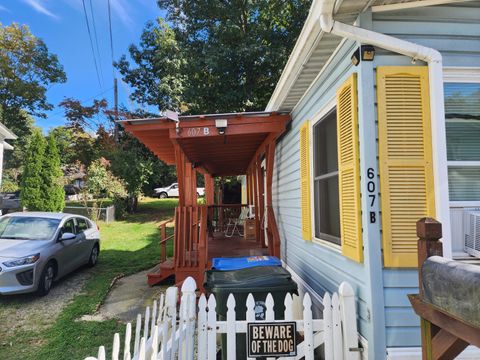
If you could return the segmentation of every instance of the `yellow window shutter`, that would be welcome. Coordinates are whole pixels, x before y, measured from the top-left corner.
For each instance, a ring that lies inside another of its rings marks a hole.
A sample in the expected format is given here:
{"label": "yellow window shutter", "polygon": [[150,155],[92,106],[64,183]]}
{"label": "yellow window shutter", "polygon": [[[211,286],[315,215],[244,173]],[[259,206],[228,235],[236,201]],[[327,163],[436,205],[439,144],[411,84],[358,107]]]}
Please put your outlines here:
{"label": "yellow window shutter", "polygon": [[309,127],[308,120],[300,127],[300,166],[301,188],[301,204],[302,226],[302,238],[305,240],[311,240],[312,236],[311,223],[311,212],[310,189],[310,155],[309,146],[310,142]]}
{"label": "yellow window shutter", "polygon": [[415,66],[403,67],[386,67],[377,67],[377,81],[380,175],[384,263],[384,267],[417,267],[417,248],[416,221],[426,216],[435,217],[434,182],[433,175],[428,73],[428,68]]}
{"label": "yellow window shutter", "polygon": [[357,78],[355,72],[347,80],[337,91],[336,97],[337,101],[337,120],[338,154],[339,184],[340,216],[341,244],[343,255],[358,262],[363,262],[363,248],[361,219],[360,184],[359,159],[359,146],[357,101]]}

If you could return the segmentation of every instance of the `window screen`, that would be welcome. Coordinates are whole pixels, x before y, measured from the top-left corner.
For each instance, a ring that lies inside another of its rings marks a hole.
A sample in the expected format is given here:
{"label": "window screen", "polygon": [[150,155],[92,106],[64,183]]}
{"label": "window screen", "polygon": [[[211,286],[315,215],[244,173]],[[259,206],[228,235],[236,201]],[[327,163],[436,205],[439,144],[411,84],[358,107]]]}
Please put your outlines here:
{"label": "window screen", "polygon": [[313,127],[314,165],[314,197],[315,237],[323,239],[340,245],[340,222],[338,176],[337,132],[336,112],[332,111]]}

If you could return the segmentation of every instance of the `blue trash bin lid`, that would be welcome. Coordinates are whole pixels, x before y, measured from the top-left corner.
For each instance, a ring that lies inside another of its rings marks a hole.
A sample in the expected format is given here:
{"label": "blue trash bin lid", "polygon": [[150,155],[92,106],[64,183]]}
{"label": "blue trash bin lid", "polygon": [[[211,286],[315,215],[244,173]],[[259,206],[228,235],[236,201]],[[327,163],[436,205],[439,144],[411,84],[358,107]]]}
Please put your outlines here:
{"label": "blue trash bin lid", "polygon": [[260,266],[282,266],[281,261],[277,257],[269,256],[252,256],[248,257],[222,258],[212,258],[212,268],[216,270],[226,271],[243,269],[248,268]]}

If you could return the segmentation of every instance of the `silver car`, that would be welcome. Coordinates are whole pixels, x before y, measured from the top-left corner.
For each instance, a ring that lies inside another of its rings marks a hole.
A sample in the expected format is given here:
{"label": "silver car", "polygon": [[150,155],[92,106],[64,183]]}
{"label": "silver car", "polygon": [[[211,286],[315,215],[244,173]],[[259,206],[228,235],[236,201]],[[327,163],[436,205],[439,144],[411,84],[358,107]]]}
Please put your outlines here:
{"label": "silver car", "polygon": [[38,295],[46,295],[50,290],[54,281],[62,277],[83,265],[94,266],[98,260],[100,235],[97,225],[86,217],[71,214],[43,212],[25,212],[23,213],[13,213],[0,217],[0,295],[33,292],[37,291]]}

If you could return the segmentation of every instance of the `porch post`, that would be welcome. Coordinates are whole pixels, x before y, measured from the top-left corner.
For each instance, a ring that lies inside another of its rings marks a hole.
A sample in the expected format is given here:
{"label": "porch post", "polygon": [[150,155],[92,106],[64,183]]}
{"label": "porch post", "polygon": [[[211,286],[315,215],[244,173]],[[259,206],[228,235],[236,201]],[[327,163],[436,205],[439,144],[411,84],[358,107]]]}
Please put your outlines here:
{"label": "porch post", "polygon": [[205,190],[205,195],[206,205],[210,205],[208,206],[214,205],[214,180],[211,174],[206,173],[204,174]]}
{"label": "porch post", "polygon": [[280,257],[280,240],[274,212],[272,202],[272,194],[273,172],[274,161],[275,151],[275,142],[273,139],[268,145],[266,151],[266,170],[267,182],[266,186],[267,196],[267,205],[268,227],[269,239],[269,250],[271,255],[275,256]]}
{"label": "porch post", "polygon": [[193,174],[192,164],[189,162],[185,162],[185,168],[184,177],[185,181],[184,185],[185,199],[185,205],[188,206],[193,206],[192,182]]}
{"label": "porch post", "polygon": [[264,218],[265,205],[264,202],[264,191],[265,193],[264,185],[264,181],[262,169],[261,164],[261,157],[257,157],[256,167],[258,186],[258,205],[255,210],[256,217],[259,219],[259,224],[257,236],[257,242],[263,246],[264,248],[265,244],[265,233],[262,228],[263,228],[265,219]]}
{"label": "porch post", "polygon": [[178,143],[174,142],[175,157],[177,177],[177,181],[179,194],[179,206],[185,206],[185,179],[184,175],[185,169],[185,156]]}

